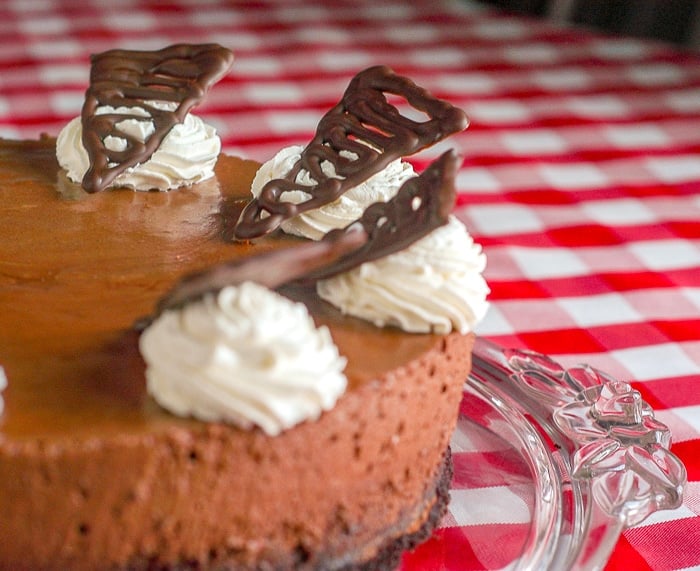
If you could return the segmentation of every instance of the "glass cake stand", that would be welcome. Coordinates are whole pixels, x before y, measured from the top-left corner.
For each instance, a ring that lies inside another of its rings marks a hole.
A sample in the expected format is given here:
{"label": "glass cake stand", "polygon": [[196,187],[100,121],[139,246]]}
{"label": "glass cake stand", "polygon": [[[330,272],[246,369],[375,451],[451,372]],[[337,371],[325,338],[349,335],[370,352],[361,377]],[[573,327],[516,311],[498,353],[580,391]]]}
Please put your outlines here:
{"label": "glass cake stand", "polygon": [[478,339],[474,349],[472,374],[466,384],[462,410],[452,444],[455,471],[449,511],[440,530],[425,547],[405,559],[404,571],[430,567],[456,569],[466,549],[485,567],[524,570],[565,569],[590,571],[603,568],[623,529],[640,522],[655,511],[679,507],[687,477],[683,463],[669,451],[670,433],[666,426],[655,419],[653,410],[631,386],[587,365],[566,369],[545,355],[529,351],[504,349],[484,339]]}

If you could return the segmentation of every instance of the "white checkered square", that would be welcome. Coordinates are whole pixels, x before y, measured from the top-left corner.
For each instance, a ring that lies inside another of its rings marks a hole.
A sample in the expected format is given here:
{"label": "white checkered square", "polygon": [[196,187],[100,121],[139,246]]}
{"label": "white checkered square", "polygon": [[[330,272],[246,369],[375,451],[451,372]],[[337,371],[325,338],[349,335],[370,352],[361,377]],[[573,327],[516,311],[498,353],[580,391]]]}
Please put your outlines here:
{"label": "white checkered square", "polygon": [[684,499],[684,504],[688,506],[695,514],[700,515],[700,481],[689,481],[686,486],[685,490]]}
{"label": "white checkered square", "polygon": [[593,54],[601,58],[613,60],[633,60],[640,59],[649,53],[650,50],[649,45],[635,39],[629,38],[596,38],[590,49]]}
{"label": "white checkered square", "polygon": [[251,83],[241,88],[243,96],[251,101],[255,101],[261,104],[282,103],[294,103],[299,102],[302,98],[302,92],[296,84],[288,82],[275,82],[271,83]]}
{"label": "white checkered square", "polygon": [[444,47],[432,47],[412,52],[409,57],[412,63],[417,66],[425,68],[438,68],[462,67],[467,64],[468,56],[464,50],[456,48]]}
{"label": "white checkered square", "polygon": [[700,310],[700,288],[681,288],[681,293],[688,299]]}
{"label": "white checkered square", "polygon": [[[670,510],[667,509],[658,511],[653,513],[643,520],[637,527],[643,527],[665,522],[691,517],[695,517],[696,515],[692,510],[685,505],[682,505],[678,508]],[[700,414],[700,409],[697,413]]]}
{"label": "white checkered square", "polygon": [[515,204],[495,204],[491,205],[477,205],[468,207],[467,211],[476,231],[485,236],[539,232],[543,230],[544,226],[533,210],[527,207]]}
{"label": "white checkered square", "polygon": [[692,113],[700,110],[700,88],[691,88],[668,92],[664,97],[664,99],[666,104],[673,109],[682,113]]}
{"label": "white checkered square", "polygon": [[71,28],[70,22],[64,17],[57,15],[45,15],[40,18],[36,18],[31,16],[18,20],[17,25],[21,33],[29,35],[44,36],[48,36],[57,35],[59,36],[70,33]]}
{"label": "white checkered square", "polygon": [[56,114],[71,116],[79,114],[85,99],[85,95],[83,91],[57,91],[49,96],[49,106]]}
{"label": "white checkered square", "polygon": [[284,69],[281,59],[265,55],[250,55],[246,54],[237,58],[234,65],[231,70],[231,74],[249,78],[268,77],[278,77],[283,74]]}
{"label": "white checkered square", "polygon": [[529,108],[525,105],[513,99],[500,99],[498,100],[475,102],[467,106],[467,114],[476,122],[499,124],[515,122],[526,122],[530,121],[532,117]]}
{"label": "white checkered square", "polygon": [[583,69],[577,68],[562,68],[560,69],[545,70],[534,73],[532,78],[535,84],[547,90],[554,91],[559,91],[563,90],[570,91],[587,88],[591,83],[591,77]]}
{"label": "white checkered square", "polygon": [[606,136],[611,143],[620,148],[628,148],[633,149],[643,147],[661,147],[669,144],[669,139],[665,132],[652,124],[638,124],[636,125],[613,125],[607,126],[604,130]]}
{"label": "white checkered square", "polygon": [[580,208],[574,205],[558,206],[547,206],[537,206],[537,214],[545,228],[564,228],[572,226],[577,226],[586,221],[586,217]]}
{"label": "white checkered square", "polygon": [[613,95],[584,95],[576,97],[568,97],[565,101],[570,111],[576,115],[596,119],[608,119],[624,117],[629,114],[629,106],[620,98]]}
{"label": "white checkered square", "polygon": [[327,50],[317,56],[316,60],[318,64],[322,69],[336,72],[340,70],[349,70],[353,72],[371,65],[373,59],[371,54],[358,50],[349,52],[341,51],[329,51]]}
{"label": "white checkered square", "polygon": [[564,248],[543,248],[513,247],[512,250],[514,259],[520,268],[524,276],[534,279],[558,278],[586,274],[588,269],[578,256],[568,249]]}
{"label": "white checkered square", "polygon": [[[385,20],[389,21],[394,20],[409,20],[415,15],[415,8],[411,3],[401,2],[383,2],[375,3],[371,2],[366,4],[362,9],[362,16],[370,21]],[[389,22],[385,25],[391,25]]]}
{"label": "white checkered square", "polygon": [[105,26],[114,30],[123,30],[127,29],[133,32],[142,32],[157,29],[159,22],[155,17],[145,11],[133,8],[122,12],[118,11],[106,14],[103,19]]}
{"label": "white checkered square", "polygon": [[693,428],[696,434],[700,437],[700,405],[693,406],[679,407],[673,409],[673,413]]}
{"label": "white checkered square", "polygon": [[516,332],[523,332],[552,331],[575,328],[577,324],[570,314],[563,308],[548,298],[546,299],[501,300],[494,303]]}
{"label": "white checkered square", "polygon": [[529,31],[525,22],[515,19],[498,18],[491,20],[484,20],[473,27],[473,34],[479,37],[490,40],[512,40],[521,39],[529,36]]}
{"label": "white checkered square", "polygon": [[646,162],[646,167],[652,172],[655,177],[664,182],[675,183],[690,181],[700,179],[700,155],[677,155],[679,156],[661,157],[657,157],[649,158]]}
{"label": "white checkered square", "polygon": [[[238,11],[210,7],[203,10],[194,9],[189,12],[188,19],[193,24],[198,27],[202,27],[215,26],[219,27],[240,25],[242,19]],[[228,47],[228,44],[224,44]]]}
{"label": "white checkered square", "polygon": [[314,44],[325,43],[333,45],[343,46],[352,41],[351,36],[347,31],[337,27],[327,26],[315,26],[313,27],[304,27],[293,31],[293,35],[294,39],[306,44]]}
{"label": "white checkered square", "polygon": [[569,164],[548,164],[542,165],[537,169],[541,175],[552,187],[562,189],[574,189],[595,188],[608,185],[608,180],[604,173],[593,164],[581,163],[571,163]]}
{"label": "white checkered square", "polygon": [[624,246],[608,246],[606,247],[587,247],[577,248],[576,252],[579,257],[585,263],[592,273],[619,272],[630,271],[634,272],[646,269],[637,257]]}
{"label": "white checkered square", "polygon": [[530,509],[523,499],[514,493],[506,486],[494,486],[487,488],[450,490],[450,511],[457,525],[461,526],[482,525],[493,523],[528,523],[531,519]]}
{"label": "white checkered square", "polygon": [[469,206],[469,214],[476,229],[484,236],[497,236],[503,234],[517,234],[544,231],[544,226],[533,210],[529,208],[515,204],[495,204],[483,206]]}
{"label": "white checkered square", "polygon": [[633,243],[628,246],[630,250],[636,257],[642,261],[646,268],[657,271],[687,268],[696,266],[700,266],[700,248],[688,241],[677,239],[671,239],[660,241],[649,241]]}
{"label": "white checkered square", "polygon": [[469,418],[460,416],[456,428],[451,437],[450,444],[453,454],[458,454],[464,452],[494,452],[510,450],[510,445],[490,431],[478,429]]}
{"label": "white checkered square", "polygon": [[280,111],[266,113],[267,123],[273,132],[281,134],[287,134],[299,132],[308,132],[313,134],[320,118],[320,112],[292,110],[287,112]]}
{"label": "white checkered square", "polygon": [[8,8],[18,13],[35,12],[50,12],[55,6],[55,2],[52,0],[8,0],[7,5]]}
{"label": "white checkered square", "polygon": [[9,126],[0,125],[0,138],[13,139],[18,139],[22,138],[22,137],[18,129],[14,127]]}
{"label": "white checkered square", "polygon": [[[485,273],[486,280],[501,281],[520,280],[524,277],[516,258],[519,252],[512,247],[508,246],[494,246],[485,248],[488,261]],[[467,227],[470,228],[471,218],[467,222]]]}
{"label": "white checkered square", "polygon": [[497,304],[491,304],[483,320],[476,326],[476,333],[481,336],[498,335],[507,335],[512,334],[516,331],[513,326],[506,318],[499,308]]}
{"label": "white checkered square", "polygon": [[672,435],[672,443],[678,443],[697,439],[700,435],[695,427],[687,422],[684,418],[676,413],[677,408],[661,409],[655,411],[656,418],[668,427]]}
{"label": "white checkered square", "polygon": [[318,5],[297,5],[292,6],[282,5],[278,8],[274,10],[273,20],[290,23],[324,21],[328,19],[328,11],[324,6]]}
{"label": "white checkered square", "polygon": [[455,184],[460,191],[468,193],[472,192],[485,193],[497,193],[502,191],[502,186],[496,177],[493,176],[487,168],[477,167],[471,168],[462,168],[457,174]]}
{"label": "white checkered square", "polygon": [[547,64],[555,62],[560,58],[559,52],[554,45],[545,43],[532,43],[513,46],[507,46],[504,50],[504,58],[507,60],[516,64]]}
{"label": "white checkered square", "polygon": [[78,41],[68,38],[62,38],[60,39],[54,39],[49,42],[40,41],[31,43],[27,45],[27,52],[37,59],[48,59],[78,57],[82,55],[84,50],[83,46]]}
{"label": "white checkered square", "polygon": [[684,78],[684,73],[681,67],[667,63],[650,63],[630,66],[627,71],[627,75],[631,81],[643,86],[661,86],[681,83]]}
{"label": "white checkered square", "polygon": [[556,355],[556,361],[560,363],[566,369],[580,366],[585,364],[605,372],[613,378],[622,381],[629,381],[633,380],[630,371],[625,368],[623,364],[614,358],[611,354],[603,352],[589,353],[577,353],[573,354],[560,354]]}
{"label": "white checkered square", "polygon": [[501,137],[503,145],[512,153],[517,155],[538,154],[546,155],[549,154],[557,154],[566,152],[568,148],[567,142],[554,131],[546,129],[529,129],[522,131],[511,131],[504,133]]}
{"label": "white checkered square", "polygon": [[435,80],[435,85],[440,88],[456,94],[473,94],[483,95],[495,92],[497,88],[497,84],[487,73],[470,72],[465,73],[458,73],[438,76]]}
{"label": "white checkered square", "polygon": [[700,366],[690,359],[678,344],[669,343],[649,346],[636,347],[611,351],[611,355],[620,362],[629,371],[634,380],[640,381],[690,375],[696,375],[700,373]]}
{"label": "white checkered square", "polygon": [[645,206],[643,202],[639,200],[630,198],[626,199],[616,199],[584,202],[582,205],[582,210],[588,218],[599,223],[612,226],[621,225],[631,225],[652,223],[657,220],[655,213]]}
{"label": "white checkered square", "polygon": [[565,309],[569,316],[573,318],[577,325],[583,328],[610,325],[618,323],[634,323],[642,321],[641,315],[626,301],[622,295],[615,293],[610,294],[592,295],[581,297],[556,298],[555,303]]}
{"label": "white checkered square", "polygon": [[89,80],[89,67],[81,63],[71,64],[64,64],[52,63],[54,64],[42,66],[37,69],[38,78],[44,85],[51,86],[58,86],[66,84],[74,84],[74,83],[87,85]]}
{"label": "white checkered square", "polygon": [[[384,37],[393,43],[400,44],[412,45],[423,43],[429,43],[439,38],[439,28],[431,25],[422,24],[414,22],[407,25],[393,25],[384,31]],[[315,32],[312,28],[310,31]]]}

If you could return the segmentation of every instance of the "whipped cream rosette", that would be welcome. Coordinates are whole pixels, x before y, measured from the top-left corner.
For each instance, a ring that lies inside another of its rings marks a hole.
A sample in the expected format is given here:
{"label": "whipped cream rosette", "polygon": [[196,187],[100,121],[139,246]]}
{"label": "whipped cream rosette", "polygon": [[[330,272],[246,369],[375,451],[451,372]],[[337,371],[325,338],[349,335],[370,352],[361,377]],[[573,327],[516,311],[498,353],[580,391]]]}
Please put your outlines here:
{"label": "whipped cream rosette", "polygon": [[464,226],[455,216],[451,216],[448,224],[440,227],[402,251],[361,265],[348,271],[317,283],[317,291],[320,297],[337,307],[344,313],[365,319],[379,326],[396,326],[408,332],[446,334],[453,330],[465,334],[472,331],[484,316],[488,308],[486,300],[489,289],[482,274],[486,264],[486,258],[480,246],[474,242]]}
{"label": "whipped cream rosette", "polygon": [[[146,161],[127,168],[112,181],[109,187],[123,187],[141,191],[156,190],[166,191],[200,182],[211,178],[221,149],[221,143],[215,129],[190,112],[181,123],[175,124],[165,136],[157,149]],[[71,181],[80,183],[90,168],[90,159],[82,141],[82,122],[80,117],[76,117],[63,128],[57,137],[57,160]],[[96,110],[96,114],[124,115],[124,120],[117,122],[123,133],[142,143],[155,133],[149,114],[139,108],[102,106]],[[126,150],[127,141],[123,137],[112,135],[105,139],[105,145],[110,151],[119,152]],[[153,101],[153,107],[168,109],[174,106]]]}
{"label": "whipped cream rosette", "polygon": [[66,125],[57,138],[57,159],[71,181],[80,183],[87,192],[95,192],[114,187],[125,187],[137,190],[168,190],[190,185],[210,178],[221,148],[215,129],[190,113],[191,109],[199,104],[210,88],[225,75],[233,61],[232,52],[216,44],[177,44],[155,51],[111,50],[92,56],[90,80],[81,114]]}
{"label": "whipped cream rosette", "polygon": [[[356,186],[349,189],[336,199],[315,209],[302,212],[296,216],[282,222],[281,227],[284,232],[317,241],[334,228],[342,228],[360,218],[368,205],[378,201],[385,202],[394,197],[404,182],[416,174],[411,164],[401,159],[395,159],[387,167]],[[271,159],[264,163],[257,172],[251,186],[251,191],[254,197],[259,197],[266,184],[270,181],[285,177],[300,159],[303,151],[303,146],[291,146],[282,149]],[[300,189],[286,193],[286,199],[296,204],[302,203],[306,198],[306,193]],[[294,181],[301,185],[313,185],[314,181],[308,171],[301,170]],[[329,177],[337,177],[333,163],[324,160],[320,166],[325,175]],[[346,156],[353,156],[346,152],[342,152]]]}
{"label": "whipped cream rosette", "polygon": [[304,304],[292,301],[254,282],[245,282],[237,286],[228,286],[180,309],[166,311],[142,334],[140,344],[142,353],[149,366],[146,374],[148,391],[161,406],[180,416],[192,416],[204,421],[224,421],[246,428],[258,426],[271,437],[305,420],[318,418],[322,411],[330,409],[347,386],[343,372],[346,361],[340,356],[327,327],[316,327]]}

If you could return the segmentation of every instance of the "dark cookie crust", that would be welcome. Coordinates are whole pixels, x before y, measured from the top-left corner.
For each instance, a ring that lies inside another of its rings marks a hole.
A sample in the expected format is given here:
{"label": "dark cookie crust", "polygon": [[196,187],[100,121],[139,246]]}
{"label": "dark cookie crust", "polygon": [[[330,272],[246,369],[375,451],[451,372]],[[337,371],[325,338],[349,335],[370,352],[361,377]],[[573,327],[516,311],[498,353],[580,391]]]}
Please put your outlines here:
{"label": "dark cookie crust", "polygon": [[395,571],[404,552],[413,549],[430,537],[445,514],[449,503],[449,491],[453,473],[453,467],[450,447],[446,451],[444,462],[436,479],[435,495],[434,502],[425,521],[417,531],[403,535],[389,542],[382,547],[376,557],[369,561],[353,564],[343,567],[338,571]]}

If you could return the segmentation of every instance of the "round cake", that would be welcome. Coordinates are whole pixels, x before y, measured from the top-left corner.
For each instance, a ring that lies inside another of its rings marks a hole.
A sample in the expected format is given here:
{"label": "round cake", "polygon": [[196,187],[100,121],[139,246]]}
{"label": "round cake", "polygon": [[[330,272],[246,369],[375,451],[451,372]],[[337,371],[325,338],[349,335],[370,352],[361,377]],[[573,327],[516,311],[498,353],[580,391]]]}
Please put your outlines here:
{"label": "round cake", "polygon": [[327,326],[340,354],[346,358],[347,389],[331,410],[271,437],[259,429],[178,417],[161,408],[147,393],[144,361],[139,350],[139,330],[133,325],[152,313],[160,298],[183,276],[222,262],[297,245],[303,240],[277,232],[253,242],[230,240],[233,227],[249,197],[257,163],[220,155],[213,178],[171,192],[135,192],[125,188],[90,194],[71,181],[58,166],[54,139],[37,141],[0,141],[0,362],[7,380],[0,433],[0,568],[9,570],[178,569],[392,569],[401,551],[428,536],[446,507],[450,475],[448,446],[469,368],[473,334],[416,334],[350,317],[319,298],[314,287],[295,286],[284,293],[308,306],[316,324]]}
{"label": "round cake", "polygon": [[[402,552],[428,537],[446,508],[451,472],[449,444],[470,363],[474,326],[485,310],[484,255],[452,213],[458,156],[448,151],[419,175],[402,159],[466,127],[464,113],[383,66],[372,67],[354,76],[340,102],[323,116],[308,146],[283,150],[263,166],[222,154],[216,130],[189,112],[232,65],[232,52],[215,44],[177,45],[151,52],[112,50],[94,56],[81,116],[68,123],[55,139],[0,141],[0,547],[0,570],[195,569],[331,571],[394,569]],[[391,94],[428,117],[410,120],[388,99]]]}

